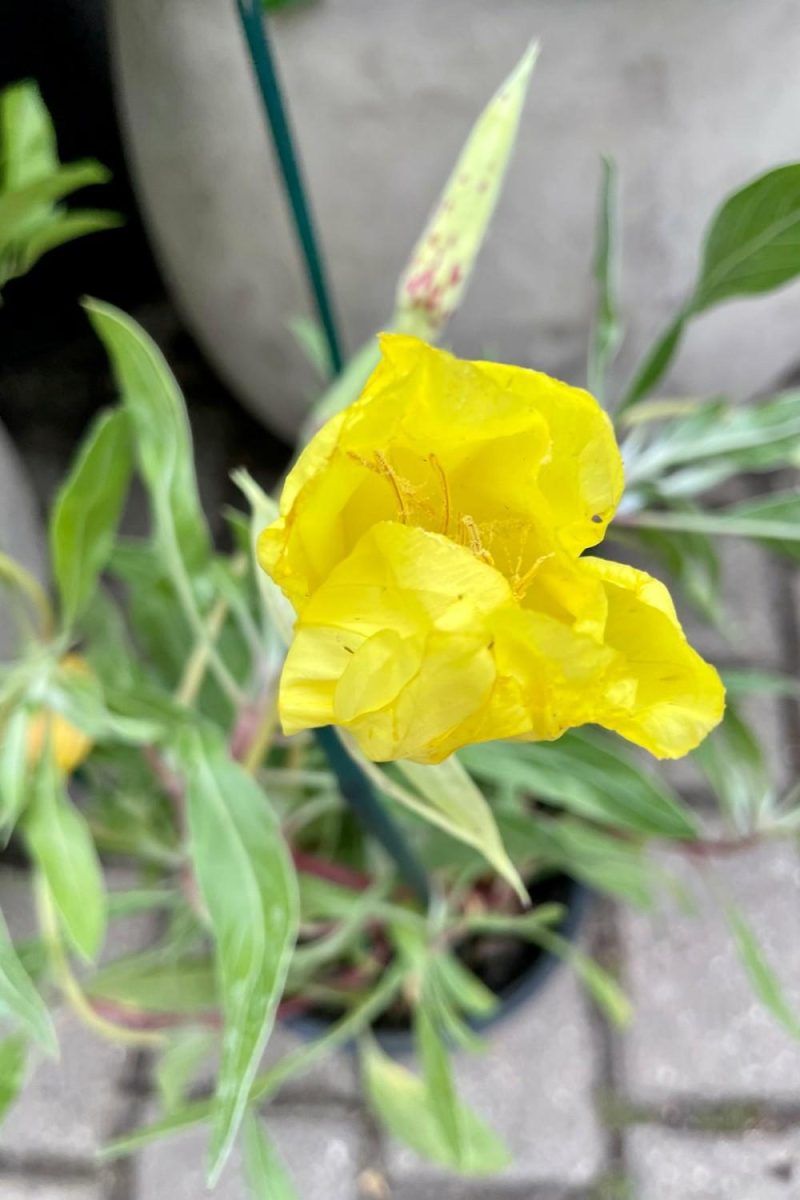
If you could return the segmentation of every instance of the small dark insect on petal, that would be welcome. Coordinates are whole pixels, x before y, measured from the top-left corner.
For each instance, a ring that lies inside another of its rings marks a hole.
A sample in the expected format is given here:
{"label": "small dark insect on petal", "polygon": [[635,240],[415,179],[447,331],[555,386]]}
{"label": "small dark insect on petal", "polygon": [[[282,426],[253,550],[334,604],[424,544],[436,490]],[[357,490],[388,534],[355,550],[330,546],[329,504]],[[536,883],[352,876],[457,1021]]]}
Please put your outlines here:
{"label": "small dark insect on petal", "polygon": [[600,514],[594,514],[591,519],[595,523],[602,523],[603,519]]}

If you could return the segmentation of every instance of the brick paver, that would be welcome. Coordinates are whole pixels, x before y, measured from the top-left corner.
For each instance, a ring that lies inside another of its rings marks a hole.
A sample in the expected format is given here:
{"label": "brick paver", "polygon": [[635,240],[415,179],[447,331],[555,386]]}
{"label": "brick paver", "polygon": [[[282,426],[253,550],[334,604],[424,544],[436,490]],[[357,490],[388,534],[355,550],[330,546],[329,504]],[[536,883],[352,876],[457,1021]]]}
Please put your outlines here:
{"label": "brick paver", "polygon": [[[265,1114],[265,1124],[277,1147],[303,1200],[357,1200],[357,1176],[363,1165],[364,1133],[360,1120],[348,1111],[322,1110],[318,1107],[309,1111],[272,1109]],[[157,1144],[144,1150],[138,1159],[132,1200],[195,1200],[205,1195],[205,1169],[207,1138],[205,1134],[190,1134]],[[235,1153],[226,1170],[215,1194],[215,1200],[245,1200],[248,1194],[239,1156]]]}
{"label": "brick paver", "polygon": [[[626,910],[620,915],[627,976],[636,1017],[624,1041],[624,1066],[630,1094],[634,1100],[656,1103],[675,1098],[694,1099],[755,1097],[800,1103],[800,1045],[770,1016],[755,997],[739,963],[725,921],[713,896],[699,883],[696,870],[682,857],[672,854],[661,859],[689,889],[700,911],[686,914],[673,904],[653,916]],[[757,933],[766,956],[778,973],[795,1012],[800,1012],[800,941],[797,930],[800,913],[800,863],[790,844],[778,843],[761,846],[714,863],[714,874],[725,894],[735,901]]]}
{"label": "brick paver", "polygon": [[751,1130],[738,1136],[715,1137],[649,1128],[636,1130],[629,1137],[629,1162],[636,1200],[795,1200],[800,1192],[800,1131],[789,1134],[770,1134]]}

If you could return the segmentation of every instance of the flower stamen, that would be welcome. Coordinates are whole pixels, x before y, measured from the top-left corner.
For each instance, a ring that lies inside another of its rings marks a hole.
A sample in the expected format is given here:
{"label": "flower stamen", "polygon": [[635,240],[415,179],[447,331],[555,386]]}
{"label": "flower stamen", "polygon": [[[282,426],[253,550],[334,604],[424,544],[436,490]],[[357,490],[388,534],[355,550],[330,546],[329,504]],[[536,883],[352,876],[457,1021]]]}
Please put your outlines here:
{"label": "flower stamen", "polygon": [[444,505],[443,526],[442,531],[444,535],[448,534],[449,530],[451,510],[449,488],[446,475],[436,454],[432,452],[429,455],[428,461],[437,475],[442,489]]}

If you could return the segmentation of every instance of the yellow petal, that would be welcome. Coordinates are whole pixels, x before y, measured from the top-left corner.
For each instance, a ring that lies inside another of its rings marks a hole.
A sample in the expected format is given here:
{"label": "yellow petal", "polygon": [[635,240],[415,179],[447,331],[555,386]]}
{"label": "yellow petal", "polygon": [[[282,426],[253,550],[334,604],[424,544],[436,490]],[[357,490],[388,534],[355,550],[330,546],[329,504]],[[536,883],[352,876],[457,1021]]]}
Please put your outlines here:
{"label": "yellow petal", "polygon": [[543,555],[557,552],[575,556],[601,539],[623,489],[621,461],[608,418],[589,394],[528,369],[463,361],[407,335],[382,335],[382,358],[359,400],[320,431],[299,458],[285,485],[279,521],[261,534],[258,559],[300,611],[334,566],[349,554],[371,523],[389,519],[442,534],[496,566],[511,579],[524,578]]}
{"label": "yellow petal", "polygon": [[452,750],[449,733],[482,707],[495,679],[490,620],[497,609],[514,601],[508,584],[498,572],[439,534],[384,521],[369,529],[350,556],[336,567],[307,604],[298,622],[281,681],[280,714],[286,732],[333,722],[350,728],[368,755],[377,760],[399,758],[436,762]]}
{"label": "yellow petal", "polygon": [[603,582],[609,604],[604,642],[617,656],[606,683],[606,697],[599,700],[594,720],[651,751],[656,757],[677,758],[693,750],[720,721],[724,711],[724,688],[716,671],[689,645],[680,626],[666,587],[642,571],[605,560],[588,558],[580,561],[585,570]]}

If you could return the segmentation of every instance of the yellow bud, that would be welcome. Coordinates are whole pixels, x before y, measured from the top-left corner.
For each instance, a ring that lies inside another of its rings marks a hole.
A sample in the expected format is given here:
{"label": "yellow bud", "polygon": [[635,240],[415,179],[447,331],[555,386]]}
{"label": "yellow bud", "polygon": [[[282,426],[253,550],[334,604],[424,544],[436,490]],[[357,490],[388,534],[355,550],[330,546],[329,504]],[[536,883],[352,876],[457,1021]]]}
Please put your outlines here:
{"label": "yellow bud", "polygon": [[[44,709],[34,715],[29,725],[27,740],[28,763],[34,767],[40,760],[45,746],[49,743],[57,768],[65,775],[71,774],[88,756],[92,748],[92,741],[85,733],[74,726],[60,714]],[[67,655],[61,661],[61,669],[67,673],[91,676],[92,672],[86,661],[77,655]]]}

